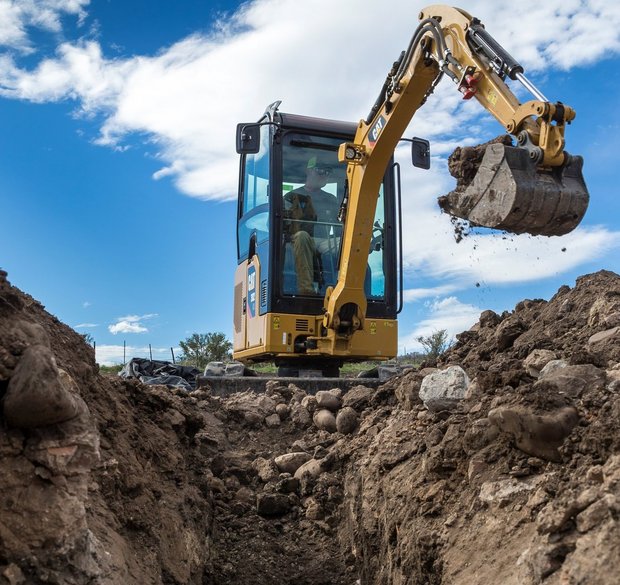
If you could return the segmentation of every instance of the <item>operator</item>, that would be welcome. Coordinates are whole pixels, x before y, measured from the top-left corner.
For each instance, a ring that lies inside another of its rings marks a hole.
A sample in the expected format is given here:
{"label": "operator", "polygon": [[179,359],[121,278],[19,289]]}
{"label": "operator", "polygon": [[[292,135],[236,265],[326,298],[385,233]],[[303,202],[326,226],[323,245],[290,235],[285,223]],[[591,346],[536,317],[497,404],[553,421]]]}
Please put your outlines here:
{"label": "operator", "polygon": [[[316,294],[313,285],[315,269],[315,259],[321,262],[316,253],[323,254],[330,250],[330,225],[338,221],[339,204],[335,196],[323,190],[334,168],[319,156],[312,156],[308,161],[306,169],[306,180],[303,186],[284,195],[284,217],[290,219],[285,224],[285,229],[288,233],[292,242],[297,280],[297,294]],[[338,244],[332,240],[331,247],[335,248]]]}

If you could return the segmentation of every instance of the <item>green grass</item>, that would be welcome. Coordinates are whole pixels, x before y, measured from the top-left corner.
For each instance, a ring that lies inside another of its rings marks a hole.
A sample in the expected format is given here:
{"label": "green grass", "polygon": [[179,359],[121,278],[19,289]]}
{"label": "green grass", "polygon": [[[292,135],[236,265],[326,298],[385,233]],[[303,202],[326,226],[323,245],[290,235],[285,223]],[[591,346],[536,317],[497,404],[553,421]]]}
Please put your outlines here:
{"label": "green grass", "polygon": [[116,365],[111,366],[101,365],[99,367],[99,371],[104,374],[117,375],[123,367],[120,363]]}
{"label": "green grass", "polygon": [[[375,361],[366,361],[362,362],[345,362],[340,370],[341,377],[350,377],[355,376],[362,372],[369,370],[385,362]],[[277,367],[271,362],[264,362],[266,363],[254,364],[249,366],[258,373],[262,375],[277,375]],[[417,367],[422,360],[418,357],[414,358],[408,356],[404,357],[400,357],[395,360],[390,360],[390,364],[394,362],[402,366],[410,366]]]}

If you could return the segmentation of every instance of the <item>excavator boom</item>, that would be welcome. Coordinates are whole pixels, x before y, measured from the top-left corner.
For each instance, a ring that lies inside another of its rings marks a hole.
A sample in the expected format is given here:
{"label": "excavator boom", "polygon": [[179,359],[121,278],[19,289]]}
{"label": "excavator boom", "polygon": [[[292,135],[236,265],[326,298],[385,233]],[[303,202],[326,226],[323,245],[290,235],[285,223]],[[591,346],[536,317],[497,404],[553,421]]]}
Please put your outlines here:
{"label": "excavator boom", "polygon": [[[352,333],[364,328],[366,301],[363,286],[368,245],[371,236],[375,197],[388,161],[411,119],[428,98],[444,75],[453,81],[465,99],[475,98],[517,141],[516,147],[498,143],[487,149],[477,174],[469,185],[454,191],[439,201],[445,211],[479,226],[537,235],[562,235],[574,229],[582,219],[588,204],[588,194],[581,171],[582,159],[565,152],[564,129],[575,117],[575,111],[565,104],[549,102],[524,75],[523,69],[486,31],[480,21],[460,9],[435,4],[420,12],[420,22],[407,49],[392,66],[376,102],[365,120],[360,121],[354,141],[341,146],[338,159],[348,163],[347,175],[349,190],[338,283],[326,292],[323,325],[329,333],[316,339],[316,352],[333,354],[345,350]],[[506,77],[523,83],[536,99],[521,104],[506,83]]]}

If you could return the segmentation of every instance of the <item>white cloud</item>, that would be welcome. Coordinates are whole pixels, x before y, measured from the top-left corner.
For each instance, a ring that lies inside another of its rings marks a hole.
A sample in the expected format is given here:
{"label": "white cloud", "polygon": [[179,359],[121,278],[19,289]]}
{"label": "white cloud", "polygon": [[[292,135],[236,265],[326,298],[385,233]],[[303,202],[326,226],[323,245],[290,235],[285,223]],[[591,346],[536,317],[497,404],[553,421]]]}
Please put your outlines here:
{"label": "white cloud", "polygon": [[405,302],[412,302],[427,298],[433,298],[454,292],[458,287],[452,284],[440,285],[435,287],[425,288],[419,288],[407,289],[403,291],[403,298]]}
{"label": "white cloud", "polygon": [[[216,24],[210,36],[196,34],[181,40],[153,57],[105,59],[97,42],[62,43],[54,59],[45,59],[33,71],[23,70],[6,58],[0,64],[0,86],[4,95],[34,101],[77,100],[81,112],[105,114],[100,143],[114,145],[132,133],[144,133],[157,144],[163,167],[154,177],[171,176],[180,190],[190,195],[210,199],[231,199],[235,194],[237,161],[232,147],[236,122],[256,119],[267,104],[280,97],[284,110],[325,117],[355,120],[366,114],[393,59],[408,42],[423,1],[396,0],[391,4],[391,26],[377,27],[374,10],[352,10],[352,2],[333,3],[326,0],[310,0],[304,4],[304,18],[299,18],[299,3],[293,0],[257,0],[245,4],[227,20]],[[517,4],[504,0],[492,4],[479,0],[468,3],[468,11],[480,17],[487,27],[510,52],[533,70],[583,65],[620,51],[620,7],[604,0],[539,2],[526,0]],[[476,141],[471,127],[481,110],[474,102],[461,106],[460,94],[445,80],[412,127],[427,137],[440,138],[437,152],[443,154],[458,140]],[[56,31],[62,11],[82,15],[88,0],[37,0],[39,25]],[[33,22],[35,0],[8,3],[0,0],[9,18],[13,4],[21,6],[17,22]],[[321,31],[321,43],[317,43],[310,30]],[[359,38],[373,39],[359,44]]]}
{"label": "white cloud", "polygon": [[[129,361],[133,358],[150,358],[151,354],[153,359],[158,360],[172,361],[172,355],[169,348],[156,348],[145,346],[141,346],[105,344],[96,346],[96,360],[98,364],[109,366],[122,364]],[[173,348],[175,356],[181,353],[179,348]]]}
{"label": "white cloud", "polygon": [[64,14],[77,15],[80,22],[85,16],[84,8],[89,4],[90,0],[0,0],[0,46],[10,47],[27,53],[32,50],[27,31],[28,27],[34,27],[55,33],[61,31],[61,19]]}
{"label": "white cloud", "polygon": [[74,329],[89,328],[93,328],[98,327],[98,324],[88,323],[82,323],[77,325],[76,326],[75,324]]}
{"label": "white cloud", "polygon": [[[78,113],[102,120],[98,143],[122,149],[128,136],[141,135],[156,151],[162,167],[152,175],[154,179],[170,178],[181,192],[204,199],[223,200],[236,197],[238,160],[233,148],[236,122],[258,119],[266,104],[282,98],[282,110],[333,119],[354,120],[365,117],[391,64],[408,42],[426,1],[393,0],[389,26],[377,27],[375,10],[357,10],[353,1],[306,0],[302,19],[296,0],[256,0],[246,3],[228,19],[216,24],[211,35],[194,34],[151,56],[109,59],[97,42],[80,40],[60,44],[54,56],[43,59],[31,70],[20,68],[18,59],[0,55],[0,96],[41,102],[74,99]],[[450,293],[476,282],[504,284],[552,277],[620,246],[620,234],[599,226],[581,228],[559,240],[525,236],[475,235],[456,245],[449,218],[439,212],[435,197],[450,190],[455,183],[448,173],[445,158],[457,144],[472,144],[488,138],[489,117],[474,100],[464,103],[451,82],[444,80],[406,132],[433,139],[433,171],[403,171],[404,259],[408,277],[420,274],[443,281],[431,290],[411,289],[405,296],[409,300]],[[620,53],[620,4],[603,0],[524,0],[520,2],[471,0],[467,10],[482,19],[490,33],[529,70],[543,72],[583,65]],[[0,0],[0,23],[3,9],[7,30],[0,39],[18,36],[36,21],[33,6],[42,6],[51,11],[36,24],[57,31],[62,13],[83,16],[88,0]],[[108,327],[112,333],[145,333],[144,318],[123,318]],[[320,31],[320,43],[309,31]]]}
{"label": "white cloud", "polygon": [[419,351],[423,349],[417,338],[421,336],[427,336],[436,331],[446,330],[451,340],[456,334],[468,329],[478,321],[482,309],[473,305],[461,302],[456,297],[452,296],[426,303],[430,315],[421,321],[410,333],[402,336],[399,344],[401,352]]}
{"label": "white cloud", "polygon": [[142,324],[142,321],[151,319],[158,316],[155,314],[147,314],[142,316],[134,315],[130,315],[118,318],[115,324],[108,325],[108,330],[115,335],[119,333],[145,333],[149,331],[147,327]]}
{"label": "white cloud", "polygon": [[93,305],[92,304],[92,303],[88,301],[84,301],[82,304],[83,309],[84,308],[87,308]]}

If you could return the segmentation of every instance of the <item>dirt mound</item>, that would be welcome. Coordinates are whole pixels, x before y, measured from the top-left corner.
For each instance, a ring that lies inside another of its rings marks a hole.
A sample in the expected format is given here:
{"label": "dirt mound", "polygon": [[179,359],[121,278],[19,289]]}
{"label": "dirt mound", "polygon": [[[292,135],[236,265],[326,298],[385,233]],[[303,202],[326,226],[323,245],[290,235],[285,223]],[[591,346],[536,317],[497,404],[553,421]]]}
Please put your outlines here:
{"label": "dirt mound", "polygon": [[563,583],[615,583],[620,566],[619,488],[620,340],[620,276],[605,271],[579,278],[575,288],[562,287],[550,301],[524,300],[512,312],[499,315],[486,310],[472,329],[458,336],[458,344],[443,357],[439,367],[462,366],[471,380],[460,403],[451,410],[430,412],[419,399],[421,387],[431,371],[413,372],[391,383],[401,404],[374,412],[347,448],[353,463],[345,478],[345,493],[351,494],[345,525],[351,549],[357,550],[363,583]]}
{"label": "dirt mound", "polygon": [[438,363],[391,380],[376,391],[359,386],[343,395],[338,389],[309,396],[296,387],[267,382],[264,394],[240,393],[227,398],[214,397],[205,389],[188,393],[99,375],[91,347],[0,274],[0,468],[0,584],[49,583],[344,584],[615,583],[620,567],[620,429],[620,276],[605,271],[580,278],[574,288],[562,287],[550,301],[526,300],[500,316],[488,310]]}

